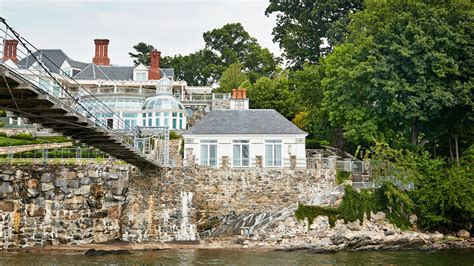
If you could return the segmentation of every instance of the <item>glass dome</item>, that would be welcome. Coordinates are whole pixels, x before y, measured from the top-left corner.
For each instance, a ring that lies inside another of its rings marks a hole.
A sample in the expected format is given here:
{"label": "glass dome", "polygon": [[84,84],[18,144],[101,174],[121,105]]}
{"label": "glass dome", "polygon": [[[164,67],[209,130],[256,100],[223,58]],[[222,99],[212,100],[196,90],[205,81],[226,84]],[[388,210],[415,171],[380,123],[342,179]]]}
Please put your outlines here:
{"label": "glass dome", "polygon": [[142,109],[144,110],[157,111],[177,111],[177,112],[185,110],[184,106],[172,96],[168,94],[159,94],[157,95],[149,98],[144,101]]}

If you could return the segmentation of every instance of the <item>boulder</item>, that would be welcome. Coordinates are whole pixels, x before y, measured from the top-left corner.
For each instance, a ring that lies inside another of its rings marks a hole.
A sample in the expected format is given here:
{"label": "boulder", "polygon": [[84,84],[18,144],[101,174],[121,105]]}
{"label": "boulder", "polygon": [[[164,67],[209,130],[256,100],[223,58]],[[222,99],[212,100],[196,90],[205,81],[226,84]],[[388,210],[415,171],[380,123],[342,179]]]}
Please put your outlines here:
{"label": "boulder", "polygon": [[64,201],[64,205],[65,209],[72,210],[77,209],[81,209],[84,205],[85,201],[83,197],[81,196],[74,196],[70,198],[65,200]]}
{"label": "boulder", "polygon": [[462,229],[464,230],[460,230],[457,232],[457,236],[461,238],[468,238],[470,237],[470,233],[466,230]]}
{"label": "boulder", "polygon": [[49,191],[54,189],[54,187],[52,183],[41,183],[41,191]]}
{"label": "boulder", "polygon": [[413,214],[409,216],[409,221],[412,225],[416,223],[418,218],[417,219],[417,215],[415,214]]}
{"label": "boulder", "polygon": [[13,191],[13,186],[8,182],[3,182],[0,186],[0,194],[5,194],[12,193]]}
{"label": "boulder", "polygon": [[2,210],[4,212],[13,212],[14,210],[15,205],[13,201],[2,201],[4,202],[0,202],[0,210]]}
{"label": "boulder", "polygon": [[28,188],[27,191],[27,196],[30,198],[34,198],[38,196],[40,194],[36,189],[32,188]]}
{"label": "boulder", "polygon": [[83,185],[89,185],[91,183],[91,179],[88,177],[84,177],[80,178],[80,184]]}
{"label": "boulder", "polygon": [[37,188],[38,184],[38,179],[28,179],[27,183],[27,187],[31,189]]}
{"label": "boulder", "polygon": [[52,181],[52,177],[51,173],[43,173],[43,175],[41,177],[41,182],[50,182]]}
{"label": "boulder", "polygon": [[0,180],[7,181],[13,181],[15,177],[14,175],[8,174],[0,174]]}
{"label": "boulder", "polygon": [[57,178],[54,183],[55,186],[58,187],[67,187],[68,185],[68,183],[66,179],[62,178]]}
{"label": "boulder", "polygon": [[361,226],[360,226],[359,222],[355,221],[356,222],[351,222],[347,224],[347,228],[352,231],[359,231],[361,230]]}
{"label": "boulder", "polygon": [[377,221],[381,221],[385,220],[386,216],[385,213],[381,212],[377,212],[377,213],[372,215],[371,218],[373,220]]}

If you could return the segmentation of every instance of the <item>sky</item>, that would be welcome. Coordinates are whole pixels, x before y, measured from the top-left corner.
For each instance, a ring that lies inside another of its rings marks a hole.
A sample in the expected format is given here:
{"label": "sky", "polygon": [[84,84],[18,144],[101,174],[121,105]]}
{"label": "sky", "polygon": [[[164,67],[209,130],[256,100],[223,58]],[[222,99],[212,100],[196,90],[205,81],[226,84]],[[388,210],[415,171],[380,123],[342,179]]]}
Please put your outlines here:
{"label": "sky", "polygon": [[227,23],[240,22],[252,37],[256,38],[261,45],[267,48],[276,55],[282,54],[277,44],[273,42],[271,32],[276,23],[275,15],[268,17],[264,14],[269,0],[160,0],[150,1],[130,0],[126,1],[120,0],[84,0],[80,1],[66,0],[0,0],[0,16],[5,18],[14,29],[38,48],[49,49],[60,48],[72,59],[85,62],[91,62],[94,55],[94,38],[106,38],[110,40],[109,49],[109,57],[112,65],[132,65],[132,61],[127,52],[133,51],[132,46],[141,41],[152,45],[162,52],[162,56],[191,53],[203,48],[204,44],[202,37],[203,32],[221,27]]}

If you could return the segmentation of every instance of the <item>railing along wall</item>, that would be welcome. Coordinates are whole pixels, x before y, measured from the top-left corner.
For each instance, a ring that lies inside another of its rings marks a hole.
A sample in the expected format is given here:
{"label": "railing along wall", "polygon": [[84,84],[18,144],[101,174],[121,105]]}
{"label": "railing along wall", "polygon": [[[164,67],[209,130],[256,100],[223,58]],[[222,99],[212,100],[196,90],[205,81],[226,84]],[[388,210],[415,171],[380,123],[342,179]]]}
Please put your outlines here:
{"label": "railing along wall", "polygon": [[[0,46],[1,58],[3,58],[3,47],[6,40],[14,40],[18,41],[17,52],[17,63],[23,63],[17,68],[9,66],[5,61],[0,63],[9,70],[28,79],[32,84],[36,85],[38,90],[49,97],[53,101],[69,107],[74,111],[81,115],[98,127],[120,139],[122,143],[127,144],[133,149],[134,137],[139,136],[141,132],[136,128],[132,127],[126,123],[122,117],[111,109],[87,89],[78,83],[75,79],[71,77],[36,47],[18,33],[6,22],[4,18],[0,18]],[[89,102],[93,100],[94,108],[87,108],[79,101],[86,96]],[[9,111],[18,113],[20,117],[26,112],[15,108],[4,108]],[[113,119],[114,123],[113,126],[107,123],[102,114],[107,114],[107,119]],[[45,64],[45,62],[54,67],[56,71],[50,70]],[[82,127],[78,123],[77,127]],[[120,130],[113,129],[118,127]]]}

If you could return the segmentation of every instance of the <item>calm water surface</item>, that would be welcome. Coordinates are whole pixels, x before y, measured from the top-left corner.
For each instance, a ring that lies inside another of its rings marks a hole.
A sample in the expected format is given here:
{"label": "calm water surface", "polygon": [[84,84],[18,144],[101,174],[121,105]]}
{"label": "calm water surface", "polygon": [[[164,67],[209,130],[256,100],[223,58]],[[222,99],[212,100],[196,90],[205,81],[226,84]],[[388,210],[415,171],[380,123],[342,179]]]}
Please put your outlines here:
{"label": "calm water surface", "polygon": [[209,250],[167,250],[161,251],[134,252],[130,255],[112,255],[91,257],[82,255],[59,255],[37,254],[16,254],[0,252],[0,265],[276,265],[366,265],[370,264],[376,265],[474,265],[474,250],[459,250],[428,252],[414,251],[386,252],[342,252],[331,254],[311,254],[305,251],[282,252],[276,251],[267,252],[255,251]]}

